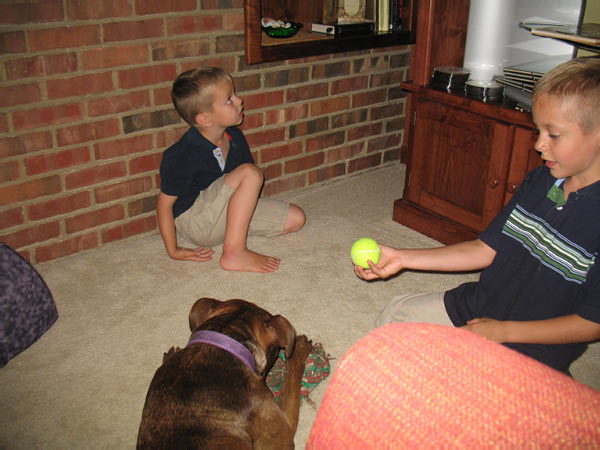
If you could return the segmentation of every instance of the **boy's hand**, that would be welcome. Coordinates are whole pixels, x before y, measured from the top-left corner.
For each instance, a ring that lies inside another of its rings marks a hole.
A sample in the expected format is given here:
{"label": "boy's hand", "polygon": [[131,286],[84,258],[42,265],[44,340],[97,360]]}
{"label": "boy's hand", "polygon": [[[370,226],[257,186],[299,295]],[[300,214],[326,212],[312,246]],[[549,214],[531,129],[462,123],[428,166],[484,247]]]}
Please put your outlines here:
{"label": "boy's hand", "polygon": [[177,260],[188,261],[203,262],[207,261],[211,259],[214,252],[211,248],[203,247],[192,249],[177,247],[173,253],[173,254],[168,255],[172,258]]}
{"label": "boy's hand", "polygon": [[382,251],[381,258],[378,264],[374,265],[371,261],[367,261],[370,267],[369,269],[364,269],[356,264],[354,267],[354,271],[357,276],[365,280],[382,279],[387,278],[401,271],[403,268],[402,260],[398,256],[397,252],[392,248],[384,245],[380,245],[381,251]]}
{"label": "boy's hand", "polygon": [[474,318],[476,319],[469,320],[466,325],[461,327],[497,343],[501,343],[506,342],[505,331],[505,322],[489,318]]}

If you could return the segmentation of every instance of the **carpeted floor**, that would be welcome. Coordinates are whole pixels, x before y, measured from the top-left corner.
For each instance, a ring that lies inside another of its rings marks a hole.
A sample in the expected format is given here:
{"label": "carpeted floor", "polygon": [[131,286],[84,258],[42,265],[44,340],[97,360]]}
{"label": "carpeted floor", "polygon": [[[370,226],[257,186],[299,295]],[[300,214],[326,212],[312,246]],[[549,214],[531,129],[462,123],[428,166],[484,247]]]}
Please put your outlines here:
{"label": "carpeted floor", "polygon": [[[278,271],[268,275],[225,272],[218,265],[221,249],[217,246],[214,260],[206,263],[177,262],[168,258],[159,235],[128,239],[65,258],[36,266],[53,293],[60,315],[58,321],[38,342],[0,369],[0,396],[4,410],[0,418],[0,448],[14,449],[103,448],[134,448],[146,390],[164,352],[172,346],[184,346],[189,336],[188,310],[197,298],[205,296],[221,299],[242,298],[255,302],[273,313],[283,314],[293,323],[297,331],[320,343],[332,357],[332,372],[343,354],[353,343],[373,329],[378,313],[392,296],[403,293],[441,291],[478,278],[476,274],[428,274],[408,272],[390,280],[367,283],[354,276],[349,256],[350,245],[359,237],[370,236],[384,243],[400,247],[438,246],[435,241],[392,221],[392,203],[403,194],[404,165],[392,165],[347,179],[280,196],[300,205],[307,212],[307,225],[297,234],[274,238],[250,238],[249,248],[279,257],[283,260]],[[296,446],[303,449],[326,386],[326,380],[310,395],[314,405],[302,402]],[[576,378],[599,389],[600,352],[597,345],[591,359],[576,362],[573,372]]]}

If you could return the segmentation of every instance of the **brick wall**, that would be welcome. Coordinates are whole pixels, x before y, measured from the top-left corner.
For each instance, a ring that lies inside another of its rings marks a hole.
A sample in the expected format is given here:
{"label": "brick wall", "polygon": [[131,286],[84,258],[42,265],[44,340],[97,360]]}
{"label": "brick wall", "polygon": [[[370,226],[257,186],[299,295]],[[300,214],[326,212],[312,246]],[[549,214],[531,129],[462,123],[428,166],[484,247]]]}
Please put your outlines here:
{"label": "brick wall", "polygon": [[170,86],[176,74],[200,64],[221,66],[234,76],[238,94],[245,100],[246,118],[243,127],[257,163],[266,173],[264,196],[299,189],[336,178],[342,178],[399,159],[404,120],[405,98],[397,84],[408,75],[409,47],[395,47],[248,66],[244,65],[243,0],[2,0],[0,10],[0,239],[36,264],[131,236],[157,233],[155,209],[160,180],[157,174],[162,152],[187,129],[170,105]]}

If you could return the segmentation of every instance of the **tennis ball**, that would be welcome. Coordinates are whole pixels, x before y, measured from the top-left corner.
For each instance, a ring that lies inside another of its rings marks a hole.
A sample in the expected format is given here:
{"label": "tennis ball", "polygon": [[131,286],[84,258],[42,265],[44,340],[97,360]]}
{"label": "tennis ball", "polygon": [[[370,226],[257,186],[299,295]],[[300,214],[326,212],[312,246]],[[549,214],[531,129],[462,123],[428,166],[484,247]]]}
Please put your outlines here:
{"label": "tennis ball", "polygon": [[354,264],[361,266],[363,268],[368,269],[369,267],[367,260],[371,260],[375,264],[379,263],[381,256],[381,249],[375,240],[368,238],[361,238],[354,243],[351,249],[351,258]]}

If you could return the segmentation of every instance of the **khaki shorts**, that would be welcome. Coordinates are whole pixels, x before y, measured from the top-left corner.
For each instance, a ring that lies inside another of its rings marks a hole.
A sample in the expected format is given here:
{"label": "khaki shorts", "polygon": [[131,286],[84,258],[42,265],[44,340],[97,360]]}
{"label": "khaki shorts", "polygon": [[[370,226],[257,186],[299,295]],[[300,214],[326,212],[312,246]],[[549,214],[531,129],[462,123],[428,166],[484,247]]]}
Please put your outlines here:
{"label": "khaki shorts", "polygon": [[439,293],[421,294],[406,294],[394,297],[391,300],[381,313],[376,324],[377,327],[393,322],[429,323],[443,325],[454,326],[446,311],[444,301],[444,292]]}
{"label": "khaki shorts", "polygon": [[[224,182],[224,176],[214,182],[205,190],[200,193],[194,204],[190,208],[175,219],[177,233],[187,240],[199,246],[210,247],[218,245],[224,242],[226,228],[227,210],[230,199],[235,190]],[[269,198],[259,198],[249,229],[248,236],[270,236],[282,234],[289,212],[289,203]]]}

